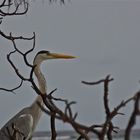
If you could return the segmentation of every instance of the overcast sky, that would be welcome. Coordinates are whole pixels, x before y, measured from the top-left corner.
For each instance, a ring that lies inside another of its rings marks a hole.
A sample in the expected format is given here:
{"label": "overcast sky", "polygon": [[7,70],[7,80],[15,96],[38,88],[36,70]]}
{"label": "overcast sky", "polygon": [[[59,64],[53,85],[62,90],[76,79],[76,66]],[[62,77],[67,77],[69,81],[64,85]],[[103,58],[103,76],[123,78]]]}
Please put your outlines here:
{"label": "overcast sky", "polygon": [[[103,123],[105,118],[103,104],[103,85],[95,86],[89,86],[81,84],[81,80],[90,81],[96,81],[106,77],[109,73],[115,80],[110,85],[109,101],[112,109],[124,99],[126,99],[132,96],[139,90],[140,70],[140,10],[140,0],[134,0],[72,0],[65,5],[54,4],[50,5],[44,0],[44,2],[31,2],[30,5],[29,12],[24,16],[13,17],[4,19],[1,29],[7,33],[12,32],[17,35],[32,35],[32,32],[36,32],[36,49],[29,57],[30,61],[32,62],[36,52],[43,49],[55,52],[67,53],[78,57],[76,60],[53,60],[43,63],[42,70],[47,80],[48,91],[58,88],[55,95],[58,97],[69,99],[69,101],[77,101],[77,104],[73,106],[73,111],[78,112],[78,116],[77,120],[81,123],[89,125],[94,124]],[[0,91],[0,128],[4,125],[6,121],[23,108],[31,104],[37,96],[32,89],[29,84],[25,84],[21,89],[16,91],[16,95],[6,92]],[[19,81],[12,70],[6,59],[6,55],[13,47],[11,43],[0,37],[0,86],[11,88],[16,86]],[[125,125],[128,121],[128,117],[132,111],[131,108],[132,104],[130,104],[120,111],[127,114],[124,116],[119,116],[115,118],[114,123],[125,129]],[[37,130],[50,130],[49,121],[49,116],[43,115],[38,126]],[[21,71],[26,75],[29,71],[22,66],[22,60],[17,56],[12,59],[19,66]],[[17,42],[19,47],[27,49],[31,44],[27,42]],[[71,129],[71,127],[62,123],[58,123],[57,129]],[[140,119],[138,119],[137,129],[139,127]]]}

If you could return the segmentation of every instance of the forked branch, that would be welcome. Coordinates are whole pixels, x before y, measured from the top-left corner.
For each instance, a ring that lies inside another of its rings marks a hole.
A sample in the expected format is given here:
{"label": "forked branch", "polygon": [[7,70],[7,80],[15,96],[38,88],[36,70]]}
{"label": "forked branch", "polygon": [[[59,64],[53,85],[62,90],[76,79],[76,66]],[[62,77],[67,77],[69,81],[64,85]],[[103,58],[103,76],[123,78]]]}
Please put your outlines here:
{"label": "forked branch", "polygon": [[[23,82],[29,82],[34,90],[35,90],[35,92],[41,96],[44,103],[45,107],[40,106],[42,110],[51,116],[50,119],[51,125],[52,139],[55,140],[57,135],[55,125],[55,119],[57,119],[61,120],[65,123],[69,123],[79,135],[78,140],[84,138],[85,140],[89,140],[89,132],[96,134],[97,136],[100,140],[104,140],[106,134],[108,138],[107,139],[112,140],[112,132],[117,132],[118,128],[118,127],[114,126],[112,119],[117,115],[122,115],[124,114],[119,112],[121,108],[134,99],[135,103],[134,112],[133,112],[129,123],[127,129],[127,134],[129,131],[129,135],[134,124],[136,116],[140,114],[138,107],[139,106],[140,94],[138,93],[133,97],[130,98],[125,101],[123,101],[112,110],[110,109],[108,96],[109,94],[109,83],[114,80],[112,79],[114,78],[110,78],[110,75],[108,75],[103,79],[100,80],[96,82],[88,82],[82,81],[82,83],[89,85],[95,85],[103,83],[104,85],[104,90],[103,99],[105,112],[106,116],[105,121],[103,124],[96,125],[92,124],[91,126],[87,126],[76,121],[76,120],[78,113],[73,113],[71,106],[77,102],[73,101],[69,102],[68,100],[59,98],[56,98],[52,95],[55,93],[56,89],[51,92],[49,93],[51,94],[42,94],[35,82],[33,76],[34,70],[36,66],[31,65],[26,57],[34,50],[35,46],[35,33],[33,33],[33,36],[28,38],[20,36],[14,36],[10,33],[9,35],[5,35],[1,30],[0,32],[1,36],[2,36],[12,42],[13,46],[13,51],[12,51],[7,55],[7,59],[16,74],[21,81],[21,83],[16,87],[11,89],[1,88],[0,89],[0,90],[4,90],[9,92],[13,92],[21,87]],[[15,55],[17,52],[23,59],[26,66],[30,68],[30,73],[28,77],[23,76],[23,75],[19,70],[12,59],[11,60],[11,55]],[[18,47],[16,44],[17,39],[18,40],[30,40],[34,43],[32,43],[32,48],[23,53]],[[64,103],[65,105],[65,109],[63,110],[59,107],[56,105],[56,101],[59,101]],[[127,138],[130,136],[127,136],[126,140],[130,140]]]}
{"label": "forked branch", "polygon": [[112,132],[118,133],[117,132],[117,131],[119,128],[115,126],[114,126],[112,121],[115,116],[118,115],[124,115],[124,114],[119,112],[119,110],[123,107],[128,103],[134,99],[136,97],[134,96],[130,98],[125,101],[123,101],[118,105],[115,107],[114,108],[112,111],[110,109],[108,96],[109,94],[109,82],[113,81],[115,79],[111,78],[110,79],[110,75],[107,75],[105,79],[102,79],[96,82],[90,82],[82,81],[83,84],[90,85],[97,85],[103,83],[104,83],[104,94],[103,99],[105,111],[106,117],[105,121],[103,125],[99,125],[101,128],[100,132],[99,137],[100,140],[104,140],[105,139],[105,135],[107,135],[108,140],[112,140]]}
{"label": "forked branch", "polygon": [[133,112],[132,113],[129,121],[125,131],[125,140],[130,140],[130,135],[133,127],[136,123],[136,117],[139,116],[140,116],[140,107],[139,109],[140,105],[140,91],[136,93],[133,99],[134,101],[134,105]]}

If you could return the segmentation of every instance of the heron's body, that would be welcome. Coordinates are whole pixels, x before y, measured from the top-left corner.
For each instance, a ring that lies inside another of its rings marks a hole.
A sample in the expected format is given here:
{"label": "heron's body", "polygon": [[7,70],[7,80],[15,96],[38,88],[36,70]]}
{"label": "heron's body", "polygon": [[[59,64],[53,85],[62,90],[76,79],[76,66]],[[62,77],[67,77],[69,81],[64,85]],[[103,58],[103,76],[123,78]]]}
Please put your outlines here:
{"label": "heron's body", "polygon": [[0,140],[12,140],[11,137],[13,136],[17,138],[16,140],[24,140],[25,137],[25,140],[30,140],[31,137],[32,139],[32,135],[41,116],[42,112],[41,108],[37,106],[39,101],[42,105],[42,100],[40,96],[38,96],[34,103],[30,106],[26,108],[23,109],[18,113],[3,126],[0,132]]}
{"label": "heron's body", "polygon": [[[0,140],[31,140],[33,133],[40,118],[42,113],[42,111],[38,104],[43,105],[43,103],[42,99],[40,95],[38,95],[36,99],[32,104],[32,105],[23,109],[18,113],[3,126],[0,131]],[[41,74],[40,66],[43,61],[47,59],[55,59],[59,58],[66,59],[75,58],[72,56],[51,53],[47,51],[40,51],[36,56],[34,60],[34,65],[36,66],[34,72],[37,78],[39,86],[39,88],[42,94],[46,94],[46,81],[42,73]]]}

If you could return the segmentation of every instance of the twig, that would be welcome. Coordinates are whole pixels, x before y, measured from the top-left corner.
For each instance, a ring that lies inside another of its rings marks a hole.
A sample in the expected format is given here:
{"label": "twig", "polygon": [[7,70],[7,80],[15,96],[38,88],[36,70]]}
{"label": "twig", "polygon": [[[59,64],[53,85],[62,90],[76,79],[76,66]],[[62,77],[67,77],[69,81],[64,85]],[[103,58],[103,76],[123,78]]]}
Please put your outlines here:
{"label": "twig", "polygon": [[[84,84],[89,85],[97,85],[101,83],[104,83],[105,79],[101,79],[101,80],[94,82],[80,81]],[[115,80],[112,78],[108,80],[110,81],[108,82]],[[109,76],[109,75],[108,74],[108,76]]]}
{"label": "twig", "polygon": [[55,123],[56,113],[54,112],[52,112],[51,117],[51,122],[50,120],[51,124],[51,134],[52,132],[51,140],[55,140],[57,135],[55,127]]}
{"label": "twig", "polygon": [[8,2],[10,3],[6,5],[5,3],[6,3],[6,0],[4,0],[0,6],[0,15],[4,17],[7,16],[12,16],[19,15],[23,15],[27,13],[29,5],[27,2],[24,2],[24,4],[25,10],[23,12],[19,12],[19,9],[22,4],[22,2],[15,5],[15,10],[13,12],[9,12],[9,10],[8,11],[4,11],[3,8],[6,6],[9,8],[14,4],[10,2]]}
{"label": "twig", "polygon": [[22,85],[23,84],[23,80],[21,80],[21,83],[16,87],[11,89],[1,88],[0,89],[1,90],[14,93],[15,95],[15,90],[19,89]]}
{"label": "twig", "polygon": [[7,35],[3,32],[0,30],[0,35],[4,37],[5,39],[12,40],[33,40],[35,38],[35,34],[34,32],[32,37],[28,37],[18,36],[13,36],[11,32],[9,35]]}
{"label": "twig", "polygon": [[17,52],[16,48],[15,50],[11,52],[7,55],[7,59],[8,61],[11,65],[15,72],[19,78],[25,81],[28,81],[29,79],[22,76],[22,74],[20,74],[19,70],[18,70],[13,62],[10,57],[10,56],[16,52]]}
{"label": "twig", "polygon": [[139,103],[140,101],[140,91],[137,93],[136,94],[134,97],[135,97],[134,100],[134,108],[129,121],[127,127],[125,131],[125,140],[130,140],[130,136],[132,129],[136,122],[136,118],[139,114],[140,115]]}

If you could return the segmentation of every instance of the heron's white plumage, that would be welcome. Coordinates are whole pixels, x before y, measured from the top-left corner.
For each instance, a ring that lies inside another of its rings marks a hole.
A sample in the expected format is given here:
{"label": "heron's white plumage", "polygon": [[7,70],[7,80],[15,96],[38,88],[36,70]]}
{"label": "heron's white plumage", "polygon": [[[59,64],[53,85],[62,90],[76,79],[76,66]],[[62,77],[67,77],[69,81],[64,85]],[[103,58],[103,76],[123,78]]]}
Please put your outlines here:
{"label": "heron's white plumage", "polygon": [[29,120],[30,124],[29,122],[31,128],[32,126],[33,128],[33,118],[31,114],[23,114],[20,116],[18,117],[21,118],[28,117],[30,121]]}
{"label": "heron's white plumage", "polygon": [[[42,106],[44,104],[40,95],[38,95],[37,99],[34,101],[32,105],[23,109],[12,118],[1,128],[0,133],[0,140],[9,140],[13,139],[20,140],[31,140],[33,133],[40,118],[42,113],[42,111],[38,104],[39,102]],[[76,57],[62,54],[51,53],[48,51],[43,51],[45,50],[38,52],[34,60],[33,65],[36,66],[34,70],[34,73],[37,78],[39,86],[39,89],[42,94],[46,94],[47,91],[46,86],[46,81],[40,69],[40,66],[43,61],[49,59],[71,59]]]}
{"label": "heron's white plumage", "polygon": [[29,128],[27,129],[29,129],[28,134],[26,139],[28,140],[31,136],[33,127],[33,118],[31,114],[23,114],[19,116],[19,120],[20,119],[24,120],[22,119],[28,120],[28,124]]}

